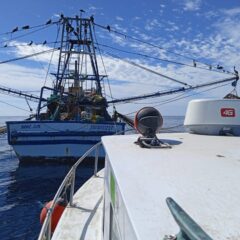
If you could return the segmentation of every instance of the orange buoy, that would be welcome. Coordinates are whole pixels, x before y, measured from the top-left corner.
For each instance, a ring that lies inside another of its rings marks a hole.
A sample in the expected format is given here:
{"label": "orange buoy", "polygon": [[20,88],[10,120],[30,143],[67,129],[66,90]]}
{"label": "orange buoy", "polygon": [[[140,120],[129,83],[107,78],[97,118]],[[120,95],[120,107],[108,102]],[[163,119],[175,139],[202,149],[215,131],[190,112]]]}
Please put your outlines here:
{"label": "orange buoy", "polygon": [[[51,221],[51,232],[53,233],[58,223],[65,208],[67,204],[67,202],[62,199],[59,199],[56,204],[53,211]],[[49,201],[51,202],[46,203],[41,212],[40,217],[40,223],[43,224],[47,214],[48,208],[49,210],[52,203],[52,201]]]}

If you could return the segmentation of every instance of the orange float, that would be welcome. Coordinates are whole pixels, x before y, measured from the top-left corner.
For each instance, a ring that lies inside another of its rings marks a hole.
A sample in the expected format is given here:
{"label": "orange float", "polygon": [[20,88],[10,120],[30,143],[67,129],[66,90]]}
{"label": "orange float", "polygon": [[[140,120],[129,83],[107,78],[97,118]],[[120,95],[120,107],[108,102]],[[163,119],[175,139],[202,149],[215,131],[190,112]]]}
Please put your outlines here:
{"label": "orange float", "polygon": [[[57,225],[65,208],[67,204],[63,199],[59,199],[56,204],[53,211],[52,215],[51,224],[51,232],[53,233],[56,228]],[[47,214],[48,208],[49,210],[51,206],[53,201],[48,201],[50,202],[46,203],[41,212],[40,217],[40,223],[43,224]]]}

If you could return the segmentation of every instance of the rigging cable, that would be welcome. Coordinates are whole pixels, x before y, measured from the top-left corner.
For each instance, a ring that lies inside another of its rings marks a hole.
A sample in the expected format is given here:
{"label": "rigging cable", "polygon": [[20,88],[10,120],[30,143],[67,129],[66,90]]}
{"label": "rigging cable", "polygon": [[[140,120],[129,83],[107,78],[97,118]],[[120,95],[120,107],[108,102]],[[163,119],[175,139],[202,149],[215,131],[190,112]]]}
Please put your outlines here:
{"label": "rigging cable", "polygon": [[234,74],[228,71],[224,72],[218,70],[206,68],[205,67],[195,66],[184,63],[171,60],[167,59],[160,58],[152,56],[146,55],[148,54],[143,54],[135,52],[128,51],[117,48],[103,44],[98,44],[98,45],[103,47],[110,48],[110,49],[125,53],[139,56],[156,60],[174,64],[177,65],[186,66],[188,67],[195,68],[199,69],[214,72],[221,73],[232,74],[230,75]]}
{"label": "rigging cable", "polygon": [[141,65],[129,60],[123,59],[117,55],[104,51],[104,53],[114,58],[116,58],[129,64],[134,66],[139,67],[139,68],[154,74],[165,78],[174,82],[176,82],[185,86],[192,87],[192,86],[186,83],[173,78],[168,76],[155,71],[142,65]]}
{"label": "rigging cable", "polygon": [[26,33],[15,37],[7,40],[0,41],[0,44],[6,43],[11,41],[14,40],[24,37],[28,35],[30,35],[37,32],[45,29],[51,26],[52,25],[49,25],[45,26],[39,29]]}
{"label": "rigging cable", "polygon": [[12,107],[16,108],[17,109],[25,111],[29,113],[33,113],[32,112],[23,108],[10,104],[4,101],[0,100],[0,102]]}
{"label": "rigging cable", "polygon": [[57,51],[60,49],[58,48],[53,49],[55,48],[39,52],[32,54],[26,55],[22,57],[10,59],[2,61],[0,63],[1,64],[12,62],[28,58],[43,54],[49,53],[53,51]]}
{"label": "rigging cable", "polygon": [[[28,26],[29,27],[24,29],[24,27],[22,27],[22,28],[15,31],[16,32],[19,32],[33,29],[49,25],[52,25],[60,22],[60,20],[52,22],[49,23],[41,24],[33,26],[32,27]],[[0,36],[12,34],[15,33],[12,31],[8,31],[10,32],[0,33]],[[27,27],[26,25],[25,27]]]}
{"label": "rigging cable", "polygon": [[134,101],[147,98],[150,98],[164,96],[177,93],[184,92],[192,90],[210,86],[227,82],[233,81],[233,83],[237,83],[237,82],[239,79],[238,75],[234,76],[236,77],[228,78],[216,81],[204,83],[190,87],[175,88],[175,89],[170,90],[160,91],[152,93],[141,95],[125,98],[113,100],[114,101],[108,101],[108,103],[120,103]]}
{"label": "rigging cable", "polygon": [[[47,78],[49,74],[50,68],[51,66],[54,53],[54,51],[52,51],[50,60],[48,66],[47,72],[46,73],[44,83],[44,87],[46,84]],[[57,48],[56,47],[56,45],[58,41],[57,41],[59,36],[60,28],[59,24],[56,26],[58,26],[56,40],[54,44],[53,49]]]}
{"label": "rigging cable", "polygon": [[[154,104],[159,103],[159,102],[160,101],[149,102],[138,102],[138,101],[142,101],[140,100],[136,100],[137,102],[134,102],[132,103],[136,105],[150,104]],[[176,95],[176,96],[169,98],[166,100],[161,101],[160,102],[164,102],[169,101],[173,99],[175,99],[181,96],[183,96],[187,93],[184,92],[182,93]]]}
{"label": "rigging cable", "polygon": [[186,96],[182,96],[182,97],[180,96],[176,98],[169,101],[166,101],[152,106],[155,107],[163,105],[176,101],[187,98],[193,96],[206,92],[217,89],[218,88],[220,88],[228,85],[228,83],[226,83],[219,86],[217,86],[204,90],[203,90],[199,92],[193,93]]}
{"label": "rigging cable", "polygon": [[[158,104],[153,105],[153,107],[157,107],[163,105],[173,102],[183,99],[196,95],[198,95],[202,93],[206,92],[219,88],[223,87],[228,85],[230,83],[227,83],[223,84],[219,86],[217,86],[204,90],[191,94],[187,95],[184,94],[186,93],[181,94],[177,97],[171,98],[167,100],[165,100],[161,102]],[[139,110],[135,111],[125,114],[124,115],[128,116],[133,114],[137,112],[139,112],[137,111]],[[152,103],[148,103],[146,104],[150,104]]]}
{"label": "rigging cable", "polygon": [[[14,48],[21,47],[29,47],[29,44],[27,43],[25,44],[10,45],[0,47],[0,49]],[[46,42],[47,45],[53,44],[60,43],[60,41],[53,41],[49,42]],[[34,46],[43,46],[46,44],[40,43],[35,43],[34,41]]]}
{"label": "rigging cable", "polygon": [[34,111],[33,110],[30,105],[26,97],[25,98],[26,102],[29,108],[30,112]]}
{"label": "rigging cable", "polygon": [[[104,70],[107,80],[109,90],[110,96],[110,97],[113,101],[113,97],[111,88],[108,76],[105,65],[103,59],[102,53],[100,48],[99,47],[98,41],[97,41],[95,29],[94,25],[93,24],[94,35],[97,47],[98,50],[101,58],[102,63]],[[115,105],[113,103],[113,109],[115,109]],[[106,93],[105,94],[106,96]]]}
{"label": "rigging cable", "polygon": [[[103,59],[102,53],[98,43],[95,31],[95,28],[93,24],[93,29],[95,40],[97,47],[98,50],[101,58],[102,64],[104,69],[105,75],[107,79],[107,82],[109,90],[110,95],[112,100],[113,100],[113,97],[111,88],[108,76],[105,65]],[[113,112],[117,111],[116,110],[115,104],[113,104]],[[104,90],[105,96],[106,99],[106,95],[105,86],[104,82],[103,83]],[[117,132],[117,125],[115,121],[114,122],[115,129]],[[104,77],[103,77],[102,81],[104,81]],[[94,21],[95,20],[92,20],[92,24]]]}
{"label": "rigging cable", "polygon": [[[41,62],[41,60],[40,62],[36,56],[34,56],[32,57],[36,60],[37,64],[38,62],[40,66],[43,70],[44,72],[45,70],[45,68]],[[34,54],[36,53],[35,50],[32,45],[30,45],[31,49]],[[53,52],[52,53],[53,55]]]}
{"label": "rigging cable", "polygon": [[[178,56],[182,57],[189,60],[193,61],[194,65],[197,63],[199,63],[208,66],[209,68],[213,68],[218,69],[218,67],[214,67],[210,64],[197,60],[191,57],[189,57],[185,55],[171,51],[159,46],[145,41],[132,36],[126,34],[113,29],[108,25],[109,26],[105,26],[95,23],[94,21],[94,25],[108,31],[108,32],[112,32],[121,36],[125,39],[129,39],[142,43],[158,49],[163,50],[167,52],[175,55]],[[223,72],[221,72],[227,74],[229,73]]]}

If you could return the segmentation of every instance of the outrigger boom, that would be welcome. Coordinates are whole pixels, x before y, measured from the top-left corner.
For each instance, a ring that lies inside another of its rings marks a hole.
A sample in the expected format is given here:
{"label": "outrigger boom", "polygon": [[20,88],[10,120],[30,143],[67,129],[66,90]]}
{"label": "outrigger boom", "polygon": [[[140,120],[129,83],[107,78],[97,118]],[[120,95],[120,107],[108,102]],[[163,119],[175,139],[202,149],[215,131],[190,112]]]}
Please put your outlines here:
{"label": "outrigger boom", "polygon": [[239,77],[237,74],[235,77],[227,78],[225,79],[212,82],[205,83],[193,86],[177,88],[177,89],[162,91],[160,91],[153,93],[142,95],[131,97],[119,99],[115,99],[107,102],[109,104],[121,103],[145,99],[147,98],[151,98],[164,96],[174,94],[181,92],[190,91],[188,90],[193,90],[201,88],[219,84],[232,81],[235,85],[239,79]]}

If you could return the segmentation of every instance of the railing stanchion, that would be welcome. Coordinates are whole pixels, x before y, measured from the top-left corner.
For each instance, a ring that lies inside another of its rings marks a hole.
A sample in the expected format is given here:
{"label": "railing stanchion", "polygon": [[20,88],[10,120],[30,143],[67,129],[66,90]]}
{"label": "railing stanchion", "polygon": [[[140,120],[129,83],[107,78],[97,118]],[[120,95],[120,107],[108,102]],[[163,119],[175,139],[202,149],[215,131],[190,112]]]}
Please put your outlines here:
{"label": "railing stanchion", "polygon": [[54,207],[55,207],[57,201],[62,195],[63,191],[66,191],[66,186],[67,186],[69,190],[69,184],[70,186],[70,194],[69,205],[73,207],[73,197],[75,189],[75,184],[76,170],[80,163],[91,153],[95,150],[95,165],[94,174],[97,174],[98,165],[99,147],[101,145],[101,141],[84,153],[84,155],[80,158],[78,160],[72,167],[66,176],[58,189],[56,194],[55,195],[50,208],[52,210],[48,211],[47,215],[45,219],[39,235],[37,240],[50,240],[52,235],[51,230],[51,219]]}
{"label": "railing stanchion", "polygon": [[47,233],[46,240],[50,240],[51,238],[51,217],[50,217],[47,229]]}
{"label": "railing stanchion", "polygon": [[72,173],[71,185],[70,194],[70,206],[73,206],[73,198],[75,186],[75,179],[76,169],[75,167]]}
{"label": "railing stanchion", "polygon": [[99,150],[99,146],[97,146],[95,150],[95,162],[94,175],[97,176],[98,168],[98,162]]}

